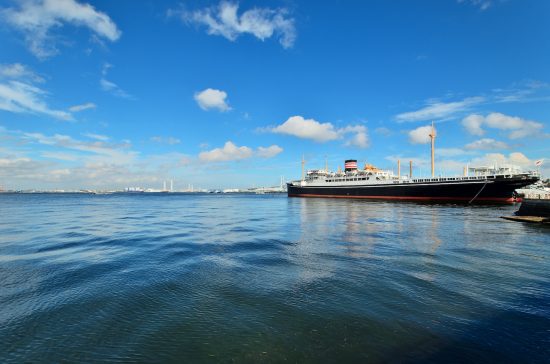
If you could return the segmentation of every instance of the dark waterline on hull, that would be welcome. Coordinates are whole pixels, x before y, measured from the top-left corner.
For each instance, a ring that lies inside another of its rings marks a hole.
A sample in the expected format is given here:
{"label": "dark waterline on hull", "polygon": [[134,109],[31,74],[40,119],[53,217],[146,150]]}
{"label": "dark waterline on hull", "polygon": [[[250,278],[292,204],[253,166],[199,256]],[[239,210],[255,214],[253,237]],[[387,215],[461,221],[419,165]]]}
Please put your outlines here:
{"label": "dark waterline on hull", "polygon": [[510,198],[488,197],[479,198],[469,197],[452,197],[448,196],[430,197],[404,196],[365,196],[343,195],[336,195],[314,194],[304,193],[306,194],[288,194],[288,197],[300,197],[323,198],[332,198],[355,199],[377,200],[398,201],[421,202],[446,203],[454,203],[458,202],[465,203],[473,200],[477,203],[512,203],[521,202],[521,198]]}
{"label": "dark waterline on hull", "polygon": [[321,361],[402,362],[547,362],[550,352],[550,229],[502,221],[497,217],[515,212],[516,206],[463,206],[338,199],[290,199],[280,195],[13,195],[0,196],[0,362],[77,362],[106,361],[143,362],[264,361],[317,362]]}

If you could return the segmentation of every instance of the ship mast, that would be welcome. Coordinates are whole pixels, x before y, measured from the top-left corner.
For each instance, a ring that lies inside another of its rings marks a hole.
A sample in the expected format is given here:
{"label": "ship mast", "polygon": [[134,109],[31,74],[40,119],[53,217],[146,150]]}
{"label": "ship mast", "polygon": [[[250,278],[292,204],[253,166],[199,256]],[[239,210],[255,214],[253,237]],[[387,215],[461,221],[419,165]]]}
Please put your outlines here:
{"label": "ship mast", "polygon": [[431,170],[432,178],[436,177],[435,176],[435,171],[434,152],[435,138],[436,136],[433,122],[432,121],[431,132],[429,135],[429,136],[431,140]]}

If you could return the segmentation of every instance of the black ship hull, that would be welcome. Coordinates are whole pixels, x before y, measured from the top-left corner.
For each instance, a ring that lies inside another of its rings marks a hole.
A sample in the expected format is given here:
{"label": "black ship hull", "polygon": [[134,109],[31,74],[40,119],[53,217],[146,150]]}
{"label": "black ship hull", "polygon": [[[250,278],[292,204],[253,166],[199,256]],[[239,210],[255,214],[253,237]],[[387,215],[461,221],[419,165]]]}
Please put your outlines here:
{"label": "black ship hull", "polygon": [[474,198],[476,202],[513,202],[518,200],[514,191],[521,188],[534,183],[539,179],[536,177],[523,175],[510,177],[498,176],[493,178],[472,180],[443,178],[439,180],[429,180],[425,182],[414,182],[378,184],[327,186],[304,186],[287,183],[288,197],[320,197],[398,200],[423,201],[460,201],[471,202]]}

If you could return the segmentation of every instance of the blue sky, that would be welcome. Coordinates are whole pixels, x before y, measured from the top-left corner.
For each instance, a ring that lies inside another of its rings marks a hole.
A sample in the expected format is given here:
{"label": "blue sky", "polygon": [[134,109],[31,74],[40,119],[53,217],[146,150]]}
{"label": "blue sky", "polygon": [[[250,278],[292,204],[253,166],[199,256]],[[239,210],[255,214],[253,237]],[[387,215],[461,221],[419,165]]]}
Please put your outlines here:
{"label": "blue sky", "polygon": [[416,175],[429,173],[429,150],[427,126],[433,121],[437,130],[437,173],[460,173],[465,164],[510,163],[534,170],[534,161],[547,158],[542,172],[550,172],[550,70],[550,2],[534,0],[340,1],[230,1],[150,1],[0,0],[0,185],[9,188],[121,188],[127,186],[160,187],[164,179],[174,179],[175,187],[227,188],[277,184],[281,175],[291,179],[300,177],[300,159],[304,153],[308,168],[322,168],[326,157],[332,170],[343,164],[344,159],[353,158],[392,170],[400,158],[404,166],[413,159]]}

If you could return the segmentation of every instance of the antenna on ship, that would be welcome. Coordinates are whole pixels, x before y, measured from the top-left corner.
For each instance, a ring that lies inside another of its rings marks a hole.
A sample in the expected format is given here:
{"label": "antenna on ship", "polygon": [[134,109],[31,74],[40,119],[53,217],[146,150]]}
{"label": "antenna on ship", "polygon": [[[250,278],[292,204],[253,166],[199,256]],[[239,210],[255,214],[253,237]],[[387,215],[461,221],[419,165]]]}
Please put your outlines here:
{"label": "antenna on ship", "polygon": [[410,171],[409,173],[409,177],[411,180],[413,176],[412,161],[411,159],[409,162]]}
{"label": "antenna on ship", "polygon": [[429,136],[431,140],[431,170],[432,178],[436,177],[435,176],[435,168],[434,155],[434,151],[435,139],[436,135],[434,127],[434,123],[432,121],[431,132],[429,135]]}
{"label": "antenna on ship", "polygon": [[325,172],[328,173],[328,158],[326,154],[325,157]]}

